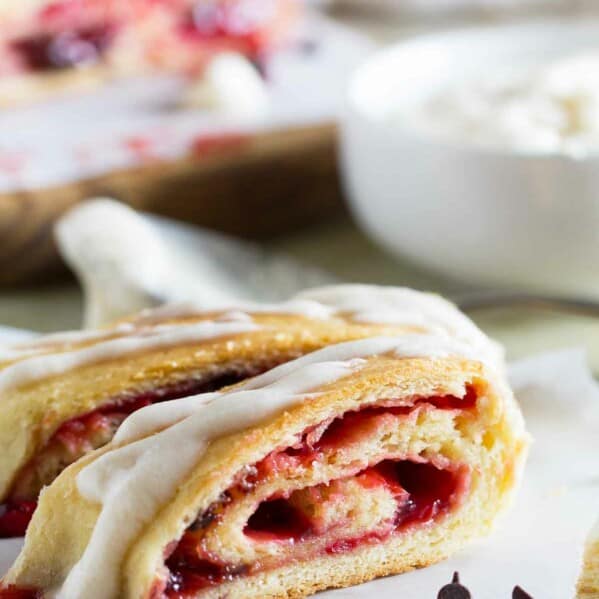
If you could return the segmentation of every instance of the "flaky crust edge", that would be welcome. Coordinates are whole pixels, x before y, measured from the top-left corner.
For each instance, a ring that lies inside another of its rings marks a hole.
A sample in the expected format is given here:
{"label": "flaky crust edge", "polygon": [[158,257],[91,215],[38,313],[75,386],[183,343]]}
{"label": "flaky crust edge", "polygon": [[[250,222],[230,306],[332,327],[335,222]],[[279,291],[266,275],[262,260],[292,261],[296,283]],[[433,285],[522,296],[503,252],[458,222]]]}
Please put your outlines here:
{"label": "flaky crust edge", "polygon": [[[255,363],[284,362],[332,344],[379,335],[400,335],[414,329],[404,326],[365,326],[337,318],[322,321],[294,315],[253,315],[254,322],[262,328],[254,331],[150,350],[115,358],[76,368],[66,373],[4,392],[0,404],[0,504],[6,495],[19,471],[45,444],[63,422],[91,411],[127,392],[142,393],[160,386],[168,386],[199,378],[231,366]],[[186,319],[190,324],[211,318],[208,314],[201,317]]]}
{"label": "flaky crust edge", "polygon": [[[295,433],[334,414],[338,414],[390,393],[395,397],[451,393],[460,394],[467,382],[479,385],[494,399],[500,412],[505,453],[503,461],[504,471],[498,481],[500,492],[484,517],[469,525],[469,531],[452,537],[448,543],[406,564],[399,556],[379,565],[356,570],[352,577],[346,573],[336,582],[334,576],[325,583],[306,580],[293,591],[260,595],[266,597],[299,597],[325,586],[344,586],[435,562],[451,553],[468,538],[486,533],[501,510],[508,503],[521,472],[528,442],[520,412],[509,389],[502,378],[479,363],[455,358],[438,360],[412,359],[395,360],[380,357],[369,360],[368,366],[353,377],[337,381],[323,389],[318,398],[305,402],[259,426],[214,442],[179,488],[171,502],[163,508],[130,549],[121,572],[121,596],[125,599],[146,599],[162,565],[164,547],[182,535],[187,526],[227,487],[242,466],[256,462],[275,447],[289,444]],[[58,585],[84,551],[99,513],[99,506],[84,499],[76,489],[76,475],[83,467],[103,454],[105,450],[100,450],[68,468],[42,495],[40,503],[27,535],[25,547],[4,582],[47,589]],[[242,587],[234,595],[244,597]],[[277,576],[278,570],[265,575]],[[308,573],[313,564],[305,564]]]}

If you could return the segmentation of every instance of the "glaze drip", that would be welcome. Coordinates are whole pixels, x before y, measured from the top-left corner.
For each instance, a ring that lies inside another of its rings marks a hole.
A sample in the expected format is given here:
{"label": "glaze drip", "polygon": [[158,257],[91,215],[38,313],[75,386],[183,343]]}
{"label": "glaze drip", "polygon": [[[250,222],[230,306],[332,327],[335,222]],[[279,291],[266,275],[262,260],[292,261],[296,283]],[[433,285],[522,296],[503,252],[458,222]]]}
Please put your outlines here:
{"label": "glaze drip", "polygon": [[[396,357],[439,359],[450,356],[474,357],[472,348],[451,338],[428,335],[409,335],[402,337],[378,337],[331,346],[280,366],[243,384],[234,391],[197,396],[156,406],[133,414],[119,430],[115,438],[115,447],[82,470],[77,477],[79,492],[90,501],[100,503],[102,508],[86,550],[55,595],[61,599],[111,599],[117,595],[119,568],[129,546],[162,506],[169,501],[177,487],[198,461],[213,440],[254,426],[309,398],[322,387],[340,379],[363,367],[369,357],[388,353]],[[139,436],[152,431],[160,431],[139,441]]]}

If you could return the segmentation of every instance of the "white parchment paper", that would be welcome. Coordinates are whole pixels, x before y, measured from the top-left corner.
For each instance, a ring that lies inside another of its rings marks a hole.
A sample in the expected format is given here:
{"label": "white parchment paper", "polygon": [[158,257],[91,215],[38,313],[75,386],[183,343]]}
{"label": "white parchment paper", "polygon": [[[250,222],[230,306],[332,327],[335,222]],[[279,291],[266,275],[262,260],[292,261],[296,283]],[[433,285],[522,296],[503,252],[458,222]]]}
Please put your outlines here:
{"label": "white parchment paper", "polygon": [[[599,390],[590,373],[583,350],[565,350],[524,360],[511,366],[511,379],[526,416],[529,429],[535,438],[521,488],[512,508],[503,518],[494,534],[446,562],[411,573],[379,580],[357,587],[320,594],[323,599],[435,599],[440,588],[449,582],[454,571],[460,572],[462,582],[471,591],[473,599],[510,599],[513,587],[519,585],[536,599],[572,599],[575,595],[575,585],[579,574],[585,542],[599,512]],[[21,548],[21,540],[0,541],[0,571],[5,572]]]}

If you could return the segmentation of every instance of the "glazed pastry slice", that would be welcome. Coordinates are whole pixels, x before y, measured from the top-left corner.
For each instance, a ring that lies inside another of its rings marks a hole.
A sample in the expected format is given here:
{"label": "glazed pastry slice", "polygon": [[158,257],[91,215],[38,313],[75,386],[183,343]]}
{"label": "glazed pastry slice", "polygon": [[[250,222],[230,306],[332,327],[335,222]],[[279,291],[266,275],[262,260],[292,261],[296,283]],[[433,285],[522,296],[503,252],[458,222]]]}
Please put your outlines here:
{"label": "glazed pastry slice", "polygon": [[197,76],[213,56],[224,51],[235,51],[254,61],[261,58],[287,35],[297,10],[296,0],[270,0],[263,2],[248,0],[171,0],[164,2],[147,0],[3,0],[0,12],[0,104],[11,104],[32,100],[66,90],[86,88],[115,77],[140,75],[149,71],[165,71]]}
{"label": "glazed pastry slice", "polygon": [[204,311],[193,306],[169,307],[150,312],[102,330],[49,336],[29,344],[0,350],[0,537],[23,536],[42,487],[51,483],[64,468],[84,455],[108,443],[124,419],[134,411],[151,404],[165,402],[188,395],[211,391],[236,383],[303,354],[333,343],[375,335],[439,330],[462,336],[481,347],[481,351],[493,353],[495,349],[482,334],[450,304],[440,298],[403,289],[346,286],[313,291],[300,298],[282,304],[244,306],[218,311]]}
{"label": "glazed pastry slice", "polygon": [[125,422],[112,443],[70,467],[41,495],[40,504],[28,530],[23,551],[4,580],[4,598],[20,592],[23,598],[91,599],[276,598],[302,597],[328,587],[341,587],[435,563],[478,536],[486,534],[514,489],[528,442],[520,412],[495,363],[482,363],[474,348],[444,336],[408,335],[399,337],[376,337],[330,346],[276,368],[226,392],[191,397],[142,409]]}

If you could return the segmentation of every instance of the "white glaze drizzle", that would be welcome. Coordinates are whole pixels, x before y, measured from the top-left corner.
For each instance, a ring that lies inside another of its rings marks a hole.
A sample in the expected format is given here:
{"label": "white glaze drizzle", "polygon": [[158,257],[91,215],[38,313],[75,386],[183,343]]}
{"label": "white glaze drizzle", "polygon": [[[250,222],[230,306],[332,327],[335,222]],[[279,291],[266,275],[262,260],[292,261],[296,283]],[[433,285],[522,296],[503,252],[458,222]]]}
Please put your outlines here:
{"label": "white glaze drizzle", "polygon": [[[474,348],[447,336],[407,335],[402,337],[376,337],[331,346],[280,366],[247,382],[236,390],[226,393],[212,393],[174,401],[138,411],[127,420],[115,437],[115,443],[127,443],[108,452],[83,469],[77,477],[77,485],[81,494],[89,500],[103,504],[88,544],[80,560],[72,569],[61,587],[51,595],[59,599],[117,599],[120,568],[130,546],[163,505],[171,499],[177,488],[200,459],[211,441],[223,436],[247,429],[296,405],[322,387],[352,373],[365,363],[364,359],[374,355],[391,354],[401,358],[418,357],[435,359],[453,355],[474,358]],[[159,431],[140,440],[136,439],[153,431]]]}
{"label": "white glaze drizzle", "polygon": [[[499,361],[503,361],[503,350],[478,329],[475,324],[451,303],[440,296],[407,288],[356,284],[344,284],[316,288],[304,291],[291,300],[277,304],[261,304],[245,303],[237,305],[233,310],[242,310],[248,313],[297,314],[312,318],[325,320],[337,316],[346,315],[359,323],[369,324],[414,326],[431,333],[447,333],[476,347],[490,358]],[[181,318],[190,317],[206,312],[203,308],[192,303],[184,303],[143,311],[137,321],[150,323],[161,318]]]}
{"label": "white glaze drizzle", "polygon": [[133,333],[136,327],[130,322],[124,322],[110,328],[84,331],[77,330],[60,332],[48,334],[38,337],[26,342],[0,347],[0,362],[21,359],[42,353],[48,350],[52,350],[61,349],[65,347],[98,341],[109,338],[118,337]]}
{"label": "white glaze drizzle", "polygon": [[[252,313],[298,314],[311,318],[326,319],[341,315],[348,315],[356,322],[368,324],[381,324],[415,326],[434,333],[442,331],[488,351],[497,353],[498,349],[476,326],[472,321],[458,310],[452,303],[437,295],[406,288],[356,284],[343,284],[316,288],[304,291],[291,300],[277,304],[261,304],[245,303],[237,305],[234,309]],[[200,307],[189,302],[184,304],[172,305],[142,312],[139,317],[141,322],[158,318],[179,318],[190,317],[206,311]]]}
{"label": "white glaze drizzle", "polygon": [[317,302],[325,306],[334,308],[337,313],[349,313],[354,321],[369,324],[414,325],[434,333],[442,331],[477,348],[481,351],[498,360],[503,360],[503,350],[486,336],[478,327],[453,304],[436,294],[420,292],[409,288],[355,284],[320,287],[302,292],[296,297]]}
{"label": "white glaze drizzle", "polygon": [[[325,287],[309,290],[288,301],[277,304],[263,304],[243,303],[218,312],[218,321],[227,321],[252,323],[252,314],[295,314],[318,320],[324,320],[343,314],[363,323],[415,326],[432,333],[446,333],[477,348],[480,355],[491,361],[501,362],[502,350],[491,341],[465,316],[451,303],[438,296],[403,288],[350,284]],[[187,323],[159,324],[165,320],[213,314],[214,310],[207,310],[193,304],[187,303],[142,311],[136,319],[112,328],[89,332],[69,332],[45,336],[30,343],[0,349],[0,360],[22,359],[20,363],[11,364],[0,372],[0,391],[31,382],[103,359],[113,359],[139,351],[175,344],[192,338],[195,325]],[[79,349],[53,349],[53,345],[82,343],[98,341],[93,347]],[[121,343],[119,337],[127,337]],[[246,332],[242,327],[238,332]]]}
{"label": "white glaze drizzle", "polygon": [[218,337],[254,331],[260,328],[256,323],[244,321],[205,321],[184,325],[161,325],[131,336],[120,337],[68,352],[34,356],[8,366],[0,371],[0,393],[49,377],[59,375],[81,366],[134,354],[141,351],[169,347],[184,343],[190,343]]}
{"label": "white glaze drizzle", "polygon": [[[287,301],[276,303],[241,302],[225,308],[224,313],[269,314],[282,314],[299,315],[319,320],[326,320],[335,315],[336,309],[311,300],[299,299],[292,299]],[[192,317],[216,311],[208,309],[204,306],[190,302],[183,302],[174,304],[168,304],[155,308],[142,310],[136,318],[135,316],[132,322],[146,324],[153,324],[162,320]]]}

